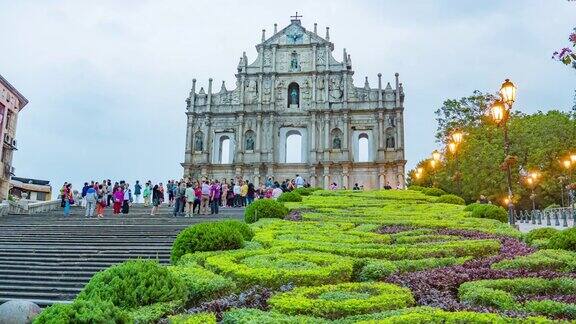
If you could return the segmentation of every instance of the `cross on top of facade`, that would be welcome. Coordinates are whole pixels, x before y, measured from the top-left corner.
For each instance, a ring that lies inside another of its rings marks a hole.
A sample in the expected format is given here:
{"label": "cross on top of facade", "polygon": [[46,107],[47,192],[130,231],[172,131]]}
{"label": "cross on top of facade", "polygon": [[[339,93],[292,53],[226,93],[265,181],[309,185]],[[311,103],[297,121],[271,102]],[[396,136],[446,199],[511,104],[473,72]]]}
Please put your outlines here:
{"label": "cross on top of facade", "polygon": [[299,20],[299,18],[303,17],[302,15],[298,15],[298,13],[296,10],[296,14],[293,16],[289,16],[292,18],[294,18],[294,20]]}

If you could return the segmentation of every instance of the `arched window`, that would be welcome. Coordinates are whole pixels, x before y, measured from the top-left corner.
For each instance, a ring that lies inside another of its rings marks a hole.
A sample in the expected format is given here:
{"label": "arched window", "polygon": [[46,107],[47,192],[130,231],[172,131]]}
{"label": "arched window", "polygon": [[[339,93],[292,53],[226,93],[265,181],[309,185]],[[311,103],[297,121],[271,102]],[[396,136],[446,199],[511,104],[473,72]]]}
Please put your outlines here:
{"label": "arched window", "polygon": [[293,130],[286,133],[286,163],[302,163],[302,136],[300,132]]}
{"label": "arched window", "polygon": [[248,151],[253,151],[255,147],[255,134],[252,130],[248,130],[245,134],[245,138],[244,136],[245,142],[245,147],[244,149]]}
{"label": "arched window", "polygon": [[230,160],[231,155],[230,153],[231,143],[231,139],[227,136],[221,136],[220,139],[219,160],[220,164],[227,164],[231,163],[231,158]]}
{"label": "arched window", "polygon": [[288,101],[288,107],[299,107],[299,102],[300,96],[299,85],[295,82],[293,82],[289,84],[288,89],[288,97],[287,95]]}
{"label": "arched window", "polygon": [[342,132],[339,128],[335,128],[331,131],[332,145],[332,149],[341,149],[342,147]]}
{"label": "arched window", "polygon": [[359,136],[358,141],[358,162],[368,162],[369,160],[369,139],[367,134],[362,132]]}
{"label": "arched window", "polygon": [[203,150],[203,139],[204,135],[203,135],[202,131],[198,131],[195,133],[194,142],[194,151],[196,151],[198,152]]}

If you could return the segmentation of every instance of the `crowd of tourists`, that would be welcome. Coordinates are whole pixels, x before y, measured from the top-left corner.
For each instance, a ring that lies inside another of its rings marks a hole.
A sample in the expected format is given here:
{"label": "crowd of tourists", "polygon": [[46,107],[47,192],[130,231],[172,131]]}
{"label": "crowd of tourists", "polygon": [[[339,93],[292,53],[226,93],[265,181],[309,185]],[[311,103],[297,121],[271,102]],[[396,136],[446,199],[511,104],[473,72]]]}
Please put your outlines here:
{"label": "crowd of tourists", "polygon": [[85,216],[102,218],[106,209],[112,207],[113,214],[128,214],[133,203],[140,204],[141,197],[143,206],[151,208],[150,215],[155,215],[164,203],[171,208],[172,216],[190,217],[195,214],[218,214],[221,208],[239,208],[247,206],[258,199],[277,199],[281,194],[298,188],[311,186],[298,174],[292,179],[286,179],[280,182],[275,180],[271,177],[257,186],[248,180],[240,178],[236,179],[192,179],[170,180],[165,184],[161,183],[153,184],[150,180],[142,185],[138,180],[133,186],[124,181],[113,182],[110,180],[85,182],[81,190],[74,190],[71,183],[65,183],[60,191],[61,206],[66,216],[70,215],[71,205],[78,205],[85,208]]}

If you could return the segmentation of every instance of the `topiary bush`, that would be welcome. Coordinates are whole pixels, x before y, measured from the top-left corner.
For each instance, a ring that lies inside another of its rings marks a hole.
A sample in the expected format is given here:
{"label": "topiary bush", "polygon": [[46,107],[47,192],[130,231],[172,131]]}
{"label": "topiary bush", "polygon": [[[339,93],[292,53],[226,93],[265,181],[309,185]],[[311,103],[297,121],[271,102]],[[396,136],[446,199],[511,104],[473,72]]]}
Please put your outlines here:
{"label": "topiary bush", "polygon": [[549,239],[553,236],[559,232],[560,231],[554,228],[545,227],[543,228],[537,228],[532,230],[525,235],[524,239],[527,243],[531,244],[534,240],[545,239]]}
{"label": "topiary bush", "polygon": [[254,232],[246,222],[244,222],[236,220],[225,220],[217,222],[225,226],[228,226],[240,232],[242,235],[245,241],[251,241],[254,236]]}
{"label": "topiary bush", "polygon": [[294,190],[292,191],[299,194],[302,196],[308,196],[312,194],[314,192],[318,190],[321,190],[321,188],[307,187],[302,187]]}
{"label": "topiary bush", "polygon": [[439,197],[440,196],[448,194],[443,190],[439,188],[435,188],[433,187],[431,188],[425,188],[421,191],[426,195],[431,196],[435,196]]}
{"label": "topiary bush", "polygon": [[302,200],[302,196],[298,193],[294,191],[290,191],[292,192],[285,192],[280,195],[277,199],[278,202],[301,202]]}
{"label": "topiary bush", "polygon": [[427,188],[421,186],[415,185],[411,185],[406,189],[416,191],[422,191]]}
{"label": "topiary bush", "polygon": [[34,319],[33,324],[56,324],[77,323],[115,323],[120,324],[133,322],[127,312],[116,306],[111,301],[93,300],[88,301],[84,300],[77,300],[70,304],[55,304],[43,310],[39,316]]}
{"label": "topiary bush", "polygon": [[337,319],[342,317],[408,307],[416,303],[409,289],[386,283],[344,283],[335,285],[327,285],[316,287],[300,287],[291,291],[274,295],[268,301],[273,310],[290,315],[306,315],[317,316],[332,319]]}
{"label": "topiary bush", "polygon": [[169,317],[169,323],[172,324],[216,324],[217,322],[215,314],[210,312],[200,312],[202,313],[190,314],[184,314],[172,316]]}
{"label": "topiary bush", "polygon": [[289,211],[283,204],[271,199],[260,199],[247,206],[244,212],[244,218],[246,223],[253,223],[262,218],[278,218],[282,219],[287,216]]}
{"label": "topiary bush", "polygon": [[213,251],[238,249],[242,247],[246,235],[250,238],[250,234],[234,226],[232,222],[228,221],[222,222],[213,222],[196,224],[181,231],[177,236],[173,244],[171,254],[171,262],[176,263],[184,254],[202,251]]}
{"label": "topiary bush", "polygon": [[504,223],[508,223],[508,214],[506,210],[502,207],[494,205],[488,204],[481,204],[474,207],[469,216],[475,218],[484,218],[497,220]]}
{"label": "topiary bush", "polygon": [[576,251],[576,227],[571,228],[563,230],[558,232],[551,236],[548,244],[548,248],[553,249],[559,249],[572,251]]}
{"label": "topiary bush", "polygon": [[240,288],[245,288],[255,285],[259,285],[270,288],[276,288],[291,283],[304,286],[316,285],[320,282],[329,283],[337,283],[350,280],[353,269],[353,263],[351,259],[327,253],[297,250],[293,251],[282,249],[272,249],[268,250],[245,250],[224,252],[205,259],[204,267],[233,279]]}
{"label": "topiary bush", "polygon": [[236,286],[234,282],[230,278],[224,277],[192,263],[186,265],[172,266],[168,267],[174,274],[182,279],[188,291],[189,297],[188,296],[189,301],[196,303],[202,301],[215,299],[231,293],[235,290]]}
{"label": "topiary bush", "polygon": [[463,210],[466,211],[470,211],[470,212],[474,210],[476,207],[485,205],[485,204],[474,202],[476,203],[472,203],[466,206]]}
{"label": "topiary bush", "polygon": [[121,308],[128,309],[149,305],[160,302],[183,301],[187,298],[188,294],[184,282],[170,271],[167,267],[160,265],[157,261],[149,260],[130,260],[125,262],[115,265],[95,274],[78,296],[76,300],[93,301],[97,300],[108,301]]}
{"label": "topiary bush", "polygon": [[465,205],[465,200],[462,198],[456,195],[450,194],[445,194],[447,195],[442,195],[434,202],[439,203],[444,203],[460,205]]}
{"label": "topiary bush", "polygon": [[492,265],[492,269],[526,269],[530,271],[535,271],[552,270],[562,272],[576,272],[576,252],[560,250],[539,250],[532,254],[525,256],[521,256],[510,260],[506,259]]}

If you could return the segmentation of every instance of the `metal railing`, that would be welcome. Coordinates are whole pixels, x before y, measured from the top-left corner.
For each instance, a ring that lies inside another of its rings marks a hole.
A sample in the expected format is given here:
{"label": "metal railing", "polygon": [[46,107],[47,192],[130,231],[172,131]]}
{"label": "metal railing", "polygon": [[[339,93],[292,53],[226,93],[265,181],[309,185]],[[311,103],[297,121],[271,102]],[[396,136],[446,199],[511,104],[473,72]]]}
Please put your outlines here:
{"label": "metal railing", "polygon": [[572,207],[564,207],[562,208],[554,208],[542,210],[522,210],[514,212],[514,216],[517,222],[527,224],[546,226],[569,227],[570,221],[572,227],[576,227],[576,208]]}

